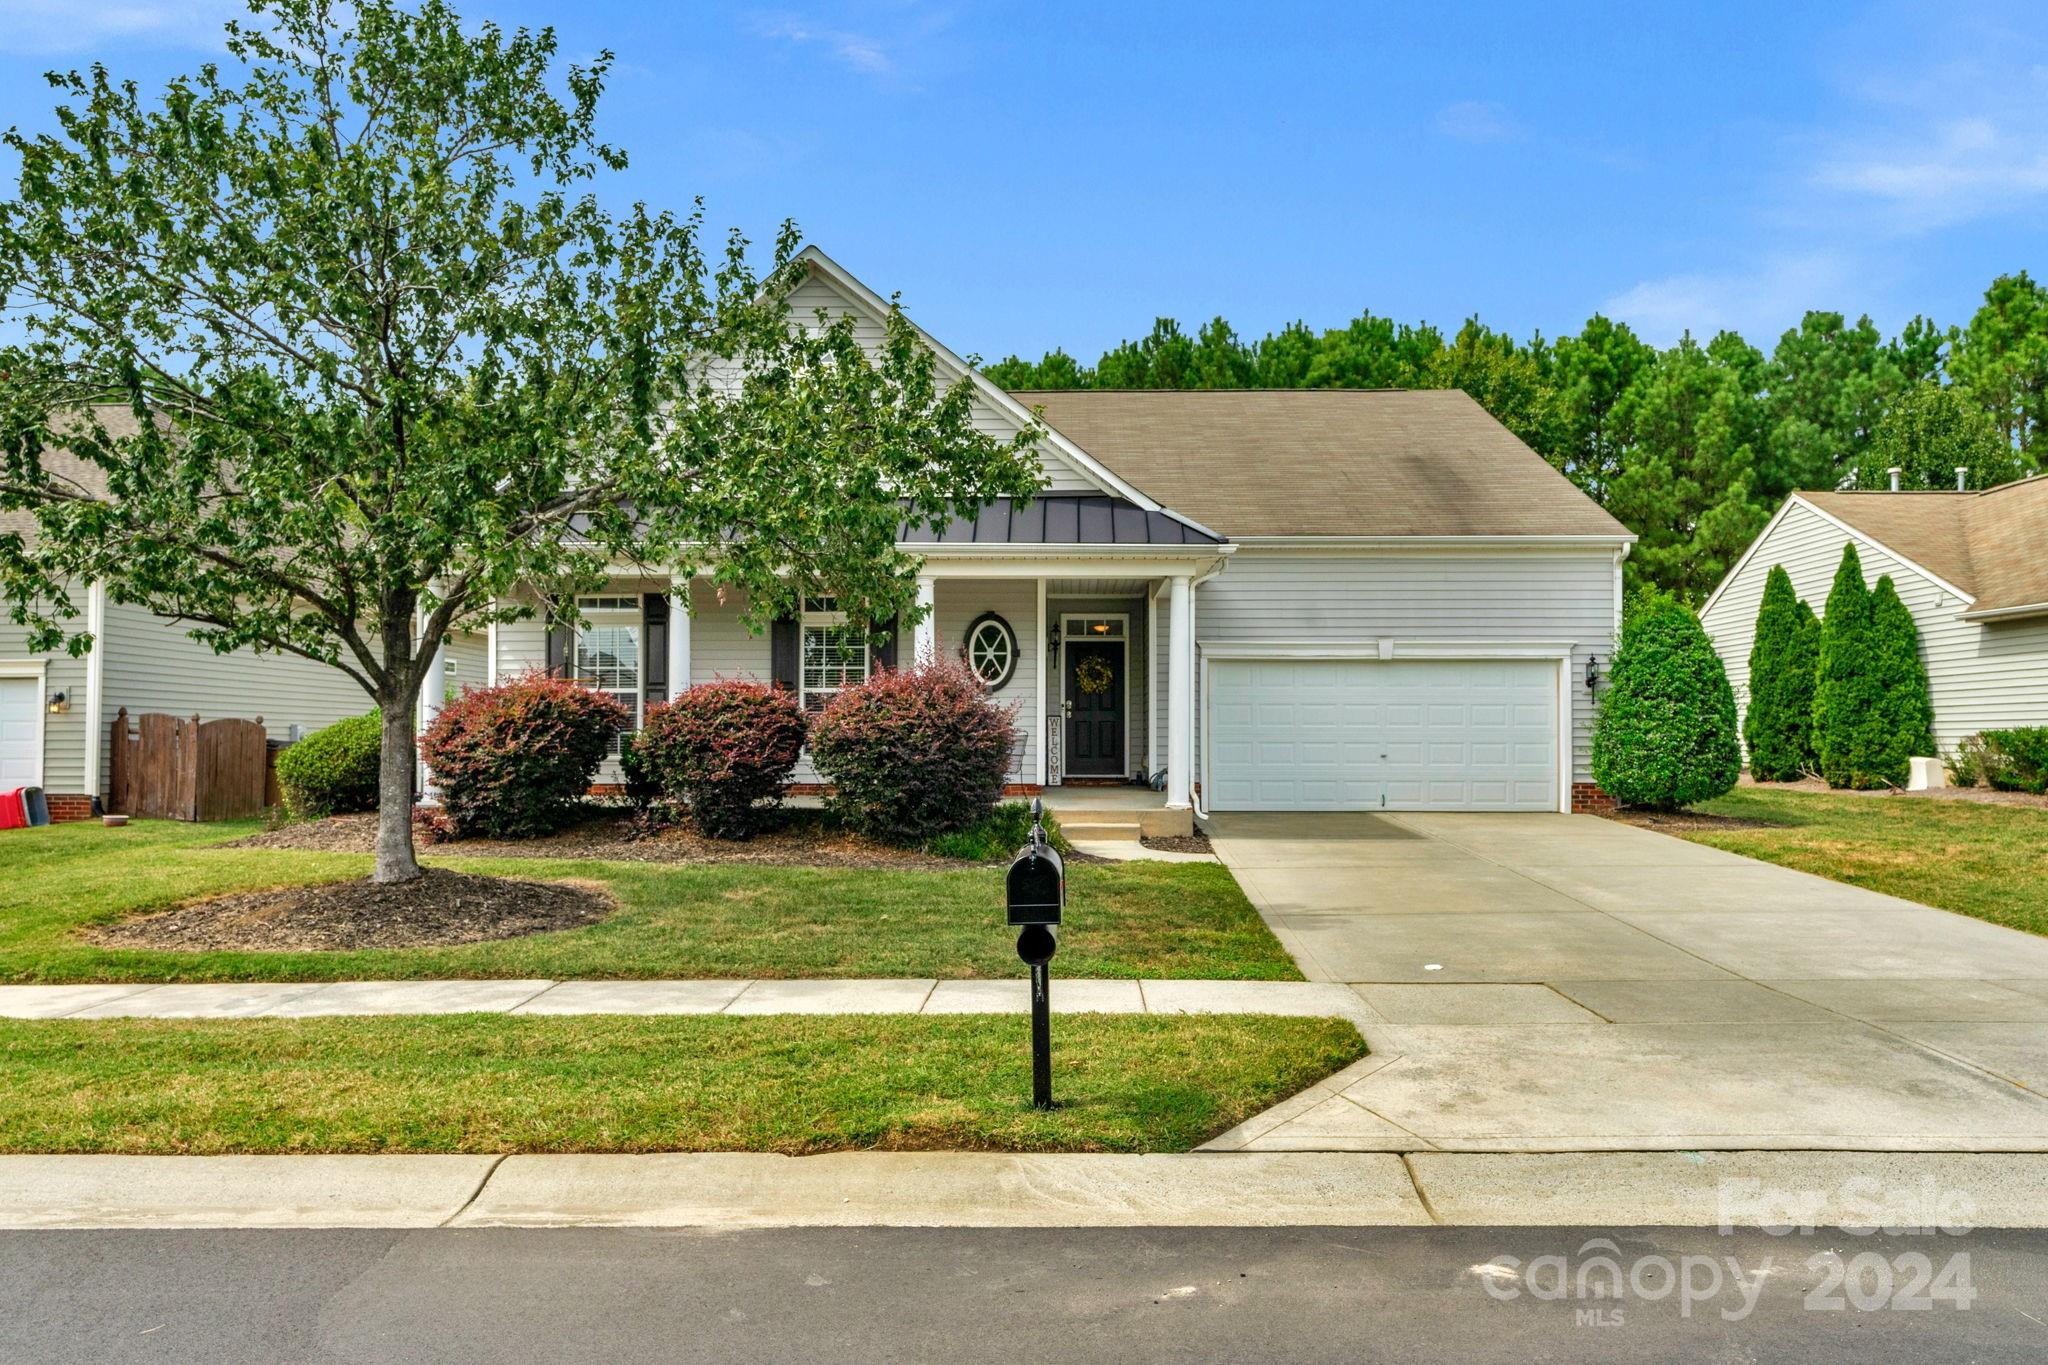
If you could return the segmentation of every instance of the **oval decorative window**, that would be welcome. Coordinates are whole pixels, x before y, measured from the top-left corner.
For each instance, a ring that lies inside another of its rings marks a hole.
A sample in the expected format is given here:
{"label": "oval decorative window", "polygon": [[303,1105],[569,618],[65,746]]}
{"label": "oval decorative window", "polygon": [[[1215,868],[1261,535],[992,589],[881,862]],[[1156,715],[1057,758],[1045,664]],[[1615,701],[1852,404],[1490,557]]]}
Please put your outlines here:
{"label": "oval decorative window", "polygon": [[1001,689],[1014,674],[1018,658],[1018,646],[1015,632],[1004,618],[994,613],[985,613],[968,627],[963,644],[963,655],[970,668],[992,691]]}

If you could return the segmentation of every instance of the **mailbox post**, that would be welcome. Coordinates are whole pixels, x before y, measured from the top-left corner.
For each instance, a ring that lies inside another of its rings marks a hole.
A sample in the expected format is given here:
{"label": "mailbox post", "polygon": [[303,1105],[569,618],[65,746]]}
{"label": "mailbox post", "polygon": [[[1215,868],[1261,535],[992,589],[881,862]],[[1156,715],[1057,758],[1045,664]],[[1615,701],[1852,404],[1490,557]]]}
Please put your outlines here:
{"label": "mailbox post", "polygon": [[1049,1006],[1049,963],[1057,948],[1056,931],[1061,922],[1064,902],[1064,870],[1062,856],[1047,843],[1044,832],[1042,800],[1033,799],[1032,808],[1033,821],[1029,843],[1014,859],[1006,876],[1007,924],[1018,929],[1017,951],[1021,959],[1031,967],[1032,996],[1033,1106],[1039,1109],[1052,1109]]}

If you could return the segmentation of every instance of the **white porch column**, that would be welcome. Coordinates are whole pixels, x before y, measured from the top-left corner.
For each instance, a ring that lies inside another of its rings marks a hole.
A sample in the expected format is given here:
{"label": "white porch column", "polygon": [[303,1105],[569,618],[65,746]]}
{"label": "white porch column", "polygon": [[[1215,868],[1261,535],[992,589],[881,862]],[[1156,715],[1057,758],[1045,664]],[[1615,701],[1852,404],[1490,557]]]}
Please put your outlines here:
{"label": "white porch column", "polygon": [[1166,800],[1167,809],[1191,809],[1193,694],[1193,615],[1192,588],[1189,576],[1179,575],[1170,579],[1167,785]]}
{"label": "white porch column", "polygon": [[935,597],[935,582],[930,576],[919,576],[916,585],[916,604],[920,615],[913,628],[913,641],[912,658],[915,664],[922,665],[932,662],[937,654]]}
{"label": "white porch column", "polygon": [[1035,651],[1036,702],[1030,724],[1034,727],[1032,741],[1036,756],[1036,782],[1042,788],[1048,783],[1049,765],[1047,706],[1048,702],[1049,644],[1047,632],[1047,581],[1041,577],[1036,582],[1035,624],[1029,648]]}
{"label": "white porch column", "polygon": [[[416,735],[424,735],[443,709],[446,686],[446,642],[445,635],[430,642],[426,640],[422,628],[416,648],[432,648],[426,673],[420,687],[416,720]],[[433,785],[432,775],[423,755],[418,760],[419,782],[422,804],[438,805],[438,794]],[[418,624],[423,628],[426,620],[423,616]]]}
{"label": "white porch column", "polygon": [[1148,587],[1146,598],[1146,651],[1145,655],[1147,714],[1146,776],[1148,781],[1155,779],[1160,769],[1160,701],[1158,681],[1159,595]]}
{"label": "white porch column", "polygon": [[672,701],[691,684],[691,643],[692,616],[689,609],[691,586],[691,578],[676,574],[671,581],[667,650],[668,698]]}

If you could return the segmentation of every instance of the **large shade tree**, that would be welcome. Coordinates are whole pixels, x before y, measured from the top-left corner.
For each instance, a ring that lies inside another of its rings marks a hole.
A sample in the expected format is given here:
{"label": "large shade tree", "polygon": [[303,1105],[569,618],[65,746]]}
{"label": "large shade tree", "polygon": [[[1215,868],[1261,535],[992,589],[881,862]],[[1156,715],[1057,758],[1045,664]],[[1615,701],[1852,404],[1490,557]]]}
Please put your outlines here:
{"label": "large shade tree", "polygon": [[97,580],[113,597],[183,621],[212,648],[284,651],[334,666],[358,681],[383,715],[377,878],[416,877],[410,821],[415,705],[438,640],[543,606],[571,619],[576,592],[601,582],[608,564],[710,574],[745,588],[757,623],[825,591],[862,624],[885,620],[910,594],[916,564],[894,548],[901,518],[933,519],[1036,486],[1032,429],[1003,440],[976,432],[965,385],[942,383],[930,350],[897,312],[871,355],[845,318],[792,327],[784,301],[805,268],[787,228],[758,276],[737,237],[707,253],[696,216],[602,206],[594,186],[626,158],[596,135],[596,111],[611,56],[561,67],[552,31],[469,29],[439,0],[408,10],[389,0],[254,0],[252,21],[228,26],[226,58],[150,97],[102,69],[50,75],[60,101],[52,134],[6,134],[19,168],[14,197],[0,200],[0,298],[26,336],[0,353],[0,509],[30,509],[38,533],[0,539],[0,591],[38,649],[85,648],[77,585]]}

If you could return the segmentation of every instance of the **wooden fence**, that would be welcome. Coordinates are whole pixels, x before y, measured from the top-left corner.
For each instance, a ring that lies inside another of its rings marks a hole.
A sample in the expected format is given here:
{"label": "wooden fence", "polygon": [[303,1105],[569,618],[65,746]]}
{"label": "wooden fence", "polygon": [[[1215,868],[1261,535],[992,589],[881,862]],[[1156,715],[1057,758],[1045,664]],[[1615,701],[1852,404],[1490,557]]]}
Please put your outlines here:
{"label": "wooden fence", "polygon": [[262,720],[183,718],[157,712],[137,715],[132,736],[127,709],[122,708],[111,723],[109,810],[117,813],[192,821],[212,821],[260,815],[265,806],[269,756]]}

